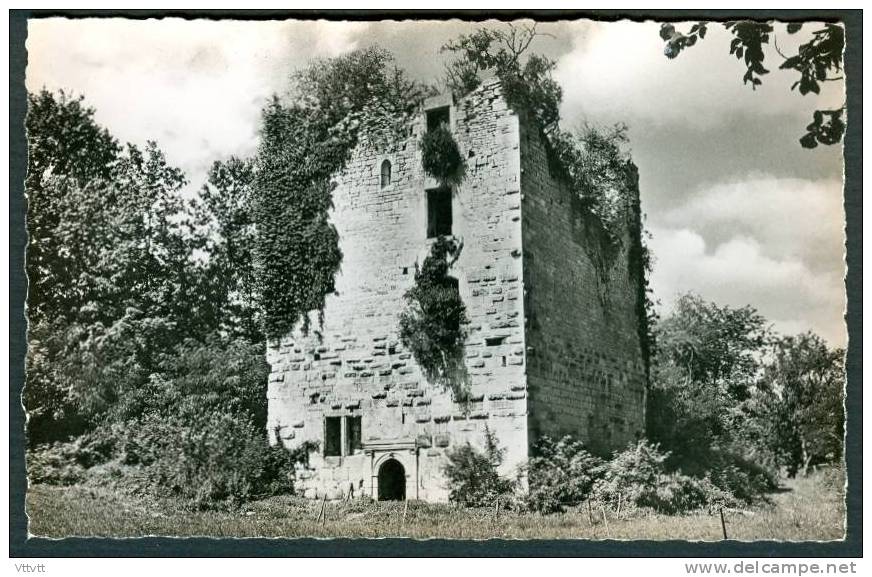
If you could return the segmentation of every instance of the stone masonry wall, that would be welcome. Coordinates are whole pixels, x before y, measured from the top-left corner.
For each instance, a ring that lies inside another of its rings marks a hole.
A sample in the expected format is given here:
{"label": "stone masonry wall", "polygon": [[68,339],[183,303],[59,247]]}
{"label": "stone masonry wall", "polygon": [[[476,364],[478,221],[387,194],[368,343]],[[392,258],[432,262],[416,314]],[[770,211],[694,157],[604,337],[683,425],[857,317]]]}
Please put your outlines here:
{"label": "stone masonry wall", "polygon": [[[464,243],[461,256],[453,268],[470,321],[465,360],[472,380],[471,401],[467,408],[453,402],[450,392],[427,382],[413,358],[398,339],[398,316],[406,305],[403,295],[414,282],[415,265],[427,256],[432,240],[426,239],[426,189],[436,186],[423,172],[419,144],[427,125],[423,111],[411,127],[411,135],[384,151],[364,143],[358,146],[343,173],[337,176],[331,218],[338,230],[343,259],[334,294],[327,297],[323,327],[314,312],[309,335],[298,330],[269,346],[268,429],[272,440],[291,448],[307,440],[320,442],[321,450],[311,455],[311,470],[301,474],[300,485],[307,496],[341,497],[353,486],[356,494],[375,495],[379,463],[392,456],[405,466],[407,498],[447,500],[448,489],[440,472],[447,449],[466,442],[482,447],[485,427],[495,432],[507,451],[504,472],[510,473],[527,458],[527,413],[522,285],[519,126],[517,117],[507,108],[497,84],[489,82],[451,108],[452,131],[466,162],[466,177],[453,194],[453,236]],[[325,416],[361,415],[364,450],[342,457],[323,457]],[[392,183],[384,188],[380,184],[380,168],[385,158],[392,164]]]}
{"label": "stone masonry wall", "polygon": [[597,453],[605,453],[620,448],[643,433],[644,427],[645,373],[638,333],[638,273],[631,273],[628,260],[629,234],[627,227],[617,232],[622,241],[620,249],[609,249],[601,223],[588,212],[561,179],[551,174],[546,150],[538,130],[531,123],[521,122],[522,209],[525,280],[529,434],[531,443],[542,434],[556,437],[572,433]]}

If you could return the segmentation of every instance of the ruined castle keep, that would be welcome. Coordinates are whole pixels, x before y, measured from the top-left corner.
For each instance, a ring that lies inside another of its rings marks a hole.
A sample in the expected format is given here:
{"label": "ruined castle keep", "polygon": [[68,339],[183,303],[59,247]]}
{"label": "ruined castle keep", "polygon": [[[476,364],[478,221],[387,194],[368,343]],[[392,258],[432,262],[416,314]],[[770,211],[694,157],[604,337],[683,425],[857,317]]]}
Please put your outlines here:
{"label": "ruined castle keep", "polygon": [[[645,366],[639,327],[644,312],[641,267],[634,266],[630,252],[637,246],[638,190],[634,179],[625,216],[609,245],[602,225],[551,166],[541,132],[533,121],[509,108],[498,82],[491,81],[454,103],[450,96],[430,98],[412,124],[410,135],[381,150],[361,142],[342,173],[336,175],[331,218],[338,231],[343,259],[334,294],[327,296],[322,326],[313,312],[310,332],[299,330],[269,345],[268,429],[272,442],[293,448],[314,440],[320,447],[310,455],[309,469],[298,474],[298,487],[308,496],[344,497],[351,493],[381,499],[447,500],[449,489],[442,473],[447,451],[466,442],[482,448],[487,428],[506,451],[502,471],[513,476],[539,437],[572,434],[600,454],[622,447],[642,434],[644,424]],[[451,270],[468,313],[465,363],[471,382],[468,403],[454,403],[450,389],[428,382],[411,353],[400,343],[398,320],[416,269],[439,234],[463,241],[463,251]],[[465,161],[465,176],[459,185],[446,188],[424,173],[419,143],[423,134],[437,122],[447,122]]]}

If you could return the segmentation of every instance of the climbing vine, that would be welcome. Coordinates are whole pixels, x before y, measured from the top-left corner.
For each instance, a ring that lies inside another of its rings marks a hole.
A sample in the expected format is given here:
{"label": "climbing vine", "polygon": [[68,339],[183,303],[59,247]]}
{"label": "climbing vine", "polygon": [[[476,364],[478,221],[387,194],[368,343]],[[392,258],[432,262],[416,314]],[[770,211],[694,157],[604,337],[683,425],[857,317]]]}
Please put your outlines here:
{"label": "climbing vine", "polygon": [[316,62],[293,76],[290,98],[285,102],[276,97],[262,112],[261,143],[256,157],[253,193],[253,214],[258,233],[255,244],[255,266],[257,291],[267,337],[277,338],[291,331],[300,319],[308,330],[308,312],[318,310],[322,316],[326,297],[335,290],[334,281],[342,260],[338,234],[329,217],[334,186],[331,179],[345,167],[354,148],[361,139],[367,139],[376,146],[393,141],[406,130],[410,116],[429,93],[428,88],[410,80],[394,64],[390,54],[379,48],[369,48],[331,59]]}
{"label": "climbing vine", "polygon": [[466,308],[460,296],[457,280],[449,275],[449,270],[459,256],[463,246],[445,237],[439,237],[433,245],[422,266],[416,269],[414,285],[404,294],[409,307],[400,314],[400,340],[411,351],[429,381],[449,387],[458,402],[467,398],[469,380],[464,361],[464,344],[466,336]]}
{"label": "climbing vine", "polygon": [[[630,244],[628,252],[628,268],[629,278],[638,281],[633,284],[636,288],[636,308],[637,330],[643,359],[646,383],[650,381],[651,360],[655,354],[657,345],[655,328],[659,318],[656,309],[656,303],[650,281],[650,275],[653,269],[653,256],[645,240],[651,236],[644,229],[643,216],[638,196],[630,208],[631,213],[630,226]],[[638,173],[634,171],[632,176],[633,180],[632,186],[637,185]]]}
{"label": "climbing vine", "polygon": [[[587,125],[574,132],[561,129],[559,112],[562,99],[562,89],[552,76],[555,61],[527,51],[539,34],[534,26],[508,25],[503,29],[481,28],[444,45],[441,51],[455,54],[456,58],[446,66],[446,82],[456,96],[463,96],[480,86],[483,72],[492,72],[500,81],[508,104],[516,111],[531,115],[538,125],[547,152],[550,172],[568,184],[586,214],[581,228],[584,235],[582,244],[595,268],[600,298],[605,303],[612,291],[608,284],[610,272],[623,250],[627,251],[631,279],[637,279],[638,332],[646,367],[654,345],[652,326],[656,319],[648,281],[652,260],[643,239],[644,232],[639,203],[637,170],[625,148],[628,142],[626,125],[620,124],[606,129]],[[624,231],[629,232],[629,246],[624,245]]]}
{"label": "climbing vine", "polygon": [[627,141],[625,125],[619,124],[609,129],[599,129],[589,125],[574,133],[561,129],[559,111],[562,100],[562,89],[552,76],[556,63],[544,56],[527,53],[532,41],[540,35],[535,26],[517,26],[510,24],[504,29],[482,28],[470,35],[464,35],[442,47],[442,52],[450,52],[459,56],[446,66],[446,82],[457,96],[465,95],[481,84],[481,73],[491,71],[500,80],[507,102],[513,109],[531,114],[539,126],[548,152],[549,169],[566,180],[589,212],[598,218],[613,244],[620,242],[621,219],[625,218],[628,196],[635,195],[635,190],[624,187],[630,157],[622,150]]}
{"label": "climbing vine", "polygon": [[441,184],[448,185],[457,184],[462,180],[464,169],[463,159],[458,146],[451,133],[445,125],[440,126],[425,133],[421,143],[423,167],[426,173],[440,181]]}

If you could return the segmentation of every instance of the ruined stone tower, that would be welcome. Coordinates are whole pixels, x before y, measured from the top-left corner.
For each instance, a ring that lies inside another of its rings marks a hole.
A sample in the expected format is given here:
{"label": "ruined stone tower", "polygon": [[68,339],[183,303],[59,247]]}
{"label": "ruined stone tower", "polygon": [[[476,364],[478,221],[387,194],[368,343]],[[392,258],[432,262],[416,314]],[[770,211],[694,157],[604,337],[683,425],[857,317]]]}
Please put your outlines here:
{"label": "ruined stone tower", "polygon": [[[449,489],[441,471],[447,451],[463,442],[482,447],[487,427],[506,451],[503,472],[511,475],[525,460],[538,437],[572,434],[600,454],[621,447],[641,434],[644,424],[645,368],[639,330],[643,296],[641,269],[632,262],[637,204],[629,207],[607,252],[604,228],[551,168],[538,127],[508,107],[497,81],[490,81],[456,103],[449,96],[430,99],[414,122],[409,136],[380,151],[363,143],[356,148],[344,171],[336,177],[331,218],[338,231],[343,258],[335,294],[327,296],[323,327],[314,320],[308,335],[299,330],[269,345],[268,427],[271,440],[292,448],[311,440],[320,444],[297,483],[307,496],[369,495],[375,498],[447,500]],[[463,251],[452,269],[470,322],[465,348],[472,393],[466,406],[453,402],[450,391],[428,382],[411,353],[400,343],[398,320],[415,271],[440,233],[463,240]],[[424,174],[419,143],[429,121],[447,121],[466,163],[464,180],[448,190]],[[628,197],[638,199],[636,183]]]}

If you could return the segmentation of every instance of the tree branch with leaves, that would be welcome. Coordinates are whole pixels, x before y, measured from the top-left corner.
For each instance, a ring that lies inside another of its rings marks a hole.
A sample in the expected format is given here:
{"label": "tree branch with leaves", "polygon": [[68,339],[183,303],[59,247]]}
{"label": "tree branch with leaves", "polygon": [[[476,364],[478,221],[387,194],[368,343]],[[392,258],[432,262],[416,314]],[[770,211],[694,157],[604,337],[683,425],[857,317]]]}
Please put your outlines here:
{"label": "tree branch with leaves", "polygon": [[[801,95],[820,94],[820,83],[844,80],[843,67],[843,55],[845,44],[845,31],[842,25],[834,23],[825,23],[822,28],[812,31],[808,41],[798,46],[795,54],[785,54],[778,45],[774,23],[745,20],[741,21],[726,21],[722,25],[733,37],[730,43],[730,54],[743,62],[746,68],[743,81],[754,89],[762,84],[762,77],[771,71],[764,66],[766,59],[765,47],[770,44],[781,61],[778,69],[795,71],[800,77],[791,86],[791,90],[798,90]],[[814,112],[812,122],[806,126],[806,134],[799,140],[802,147],[812,149],[820,144],[831,145],[841,142],[845,131],[846,105],[833,109],[819,109]],[[660,35],[665,42],[664,55],[673,60],[684,50],[704,39],[711,23],[697,22],[686,32],[681,32],[671,23],[661,24]],[[804,23],[792,22],[786,25],[786,32],[792,36],[802,30]]]}

